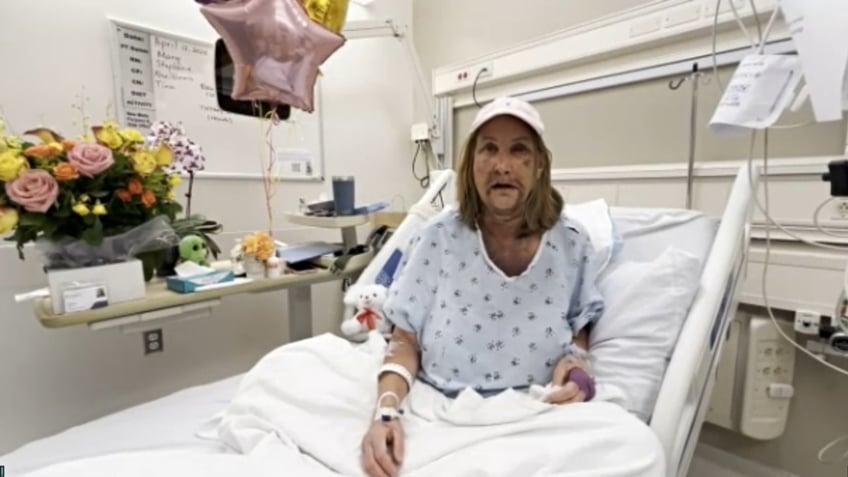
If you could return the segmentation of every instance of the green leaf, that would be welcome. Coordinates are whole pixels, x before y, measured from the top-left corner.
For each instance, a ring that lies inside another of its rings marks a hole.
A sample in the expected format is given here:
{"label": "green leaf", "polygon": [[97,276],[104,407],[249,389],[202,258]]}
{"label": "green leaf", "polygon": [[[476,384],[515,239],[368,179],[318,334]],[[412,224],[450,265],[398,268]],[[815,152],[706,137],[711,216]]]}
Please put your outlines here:
{"label": "green leaf", "polygon": [[48,221],[47,215],[36,213],[24,213],[19,218],[19,225],[26,227],[36,227],[40,228],[44,226]]}
{"label": "green leaf", "polygon": [[99,199],[106,198],[104,197],[108,196],[108,191],[95,191],[88,194],[91,195],[89,196]]}
{"label": "green leaf", "polygon": [[103,224],[99,219],[95,218],[94,225],[87,229],[83,232],[81,238],[88,244],[94,246],[100,245],[103,239]]}
{"label": "green leaf", "polygon": [[59,223],[55,221],[49,221],[44,224],[43,231],[45,235],[52,239],[56,233],[59,227]]}
{"label": "green leaf", "polygon": [[200,235],[203,239],[214,258],[217,259],[221,253],[221,249],[214,240],[205,233],[201,233]]}

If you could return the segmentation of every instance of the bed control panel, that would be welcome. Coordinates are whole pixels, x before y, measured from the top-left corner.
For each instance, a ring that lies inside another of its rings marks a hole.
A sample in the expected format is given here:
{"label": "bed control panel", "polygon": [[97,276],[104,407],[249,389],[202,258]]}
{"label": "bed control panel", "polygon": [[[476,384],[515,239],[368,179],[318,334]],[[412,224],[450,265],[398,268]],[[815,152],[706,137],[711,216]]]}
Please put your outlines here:
{"label": "bed control panel", "polygon": [[[784,432],[790,404],[794,393],[793,381],[795,361],[795,350],[790,343],[783,339],[770,318],[751,317],[747,337],[747,351],[744,383],[740,413],[739,432],[754,439],[765,440],[777,438]],[[783,332],[792,335],[792,325],[781,323]]]}

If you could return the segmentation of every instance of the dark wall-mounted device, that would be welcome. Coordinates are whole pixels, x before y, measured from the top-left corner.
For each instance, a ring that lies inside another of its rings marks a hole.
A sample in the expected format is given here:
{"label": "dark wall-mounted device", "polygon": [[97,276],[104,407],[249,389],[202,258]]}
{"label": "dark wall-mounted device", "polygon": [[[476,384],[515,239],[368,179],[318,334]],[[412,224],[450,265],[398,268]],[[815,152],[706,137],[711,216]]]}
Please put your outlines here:
{"label": "dark wall-mounted device", "polygon": [[280,120],[285,120],[290,117],[291,109],[289,105],[272,105],[266,102],[242,101],[232,99],[235,66],[223,40],[218,39],[215,44],[215,56],[214,60],[215,76],[215,83],[218,106],[223,110],[235,114],[256,117],[262,117],[274,108]]}

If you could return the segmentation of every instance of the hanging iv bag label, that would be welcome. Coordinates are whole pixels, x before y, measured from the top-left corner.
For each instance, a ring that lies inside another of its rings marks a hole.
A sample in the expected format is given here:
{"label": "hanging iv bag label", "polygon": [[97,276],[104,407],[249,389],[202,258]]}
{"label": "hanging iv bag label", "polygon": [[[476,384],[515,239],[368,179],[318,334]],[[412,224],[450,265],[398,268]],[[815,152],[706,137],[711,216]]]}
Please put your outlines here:
{"label": "hanging iv bag label", "polygon": [[795,55],[752,55],[743,58],[725,90],[710,122],[710,128],[718,134],[742,134],[751,129],[764,129],[775,124],[785,109],[791,104],[797,87],[802,76],[799,58]]}
{"label": "hanging iv bag label", "polygon": [[780,0],[779,5],[796,49],[801,59],[801,68],[810,93],[810,100],[816,122],[823,122],[842,120],[842,109],[848,109],[848,94],[846,80],[846,70],[848,70],[848,9],[844,0]]}

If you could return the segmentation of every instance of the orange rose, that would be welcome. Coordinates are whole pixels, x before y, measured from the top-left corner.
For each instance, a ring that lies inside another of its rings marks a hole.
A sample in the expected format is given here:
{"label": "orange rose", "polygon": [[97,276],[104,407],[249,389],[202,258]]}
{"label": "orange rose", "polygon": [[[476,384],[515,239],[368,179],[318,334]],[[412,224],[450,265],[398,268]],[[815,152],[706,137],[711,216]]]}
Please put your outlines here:
{"label": "orange rose", "polygon": [[151,190],[146,190],[142,195],[142,203],[146,208],[150,208],[156,204],[157,200],[155,195]]}
{"label": "orange rose", "polygon": [[25,155],[32,158],[46,160],[54,158],[61,154],[61,149],[54,148],[47,144],[41,144],[39,145],[32,146],[23,151]]}
{"label": "orange rose", "polygon": [[135,196],[140,195],[144,192],[142,183],[136,179],[129,180],[128,189],[131,194]]}
{"label": "orange rose", "polygon": [[116,195],[119,199],[120,200],[124,202],[128,202],[132,201],[133,197],[131,193],[126,189],[120,189],[116,191]]}
{"label": "orange rose", "polygon": [[55,178],[59,181],[65,182],[75,180],[79,178],[79,173],[75,166],[71,164],[67,163],[62,163],[53,168],[53,174]]}
{"label": "orange rose", "polygon": [[70,151],[76,146],[77,142],[73,140],[68,139],[61,141],[61,144],[65,152],[69,152]]}

